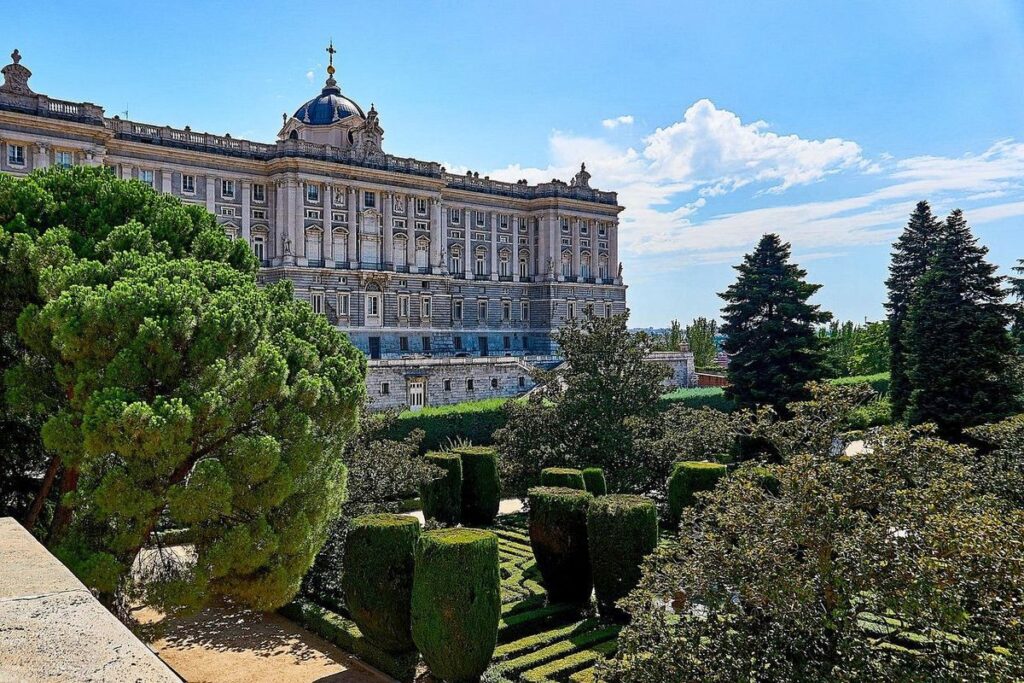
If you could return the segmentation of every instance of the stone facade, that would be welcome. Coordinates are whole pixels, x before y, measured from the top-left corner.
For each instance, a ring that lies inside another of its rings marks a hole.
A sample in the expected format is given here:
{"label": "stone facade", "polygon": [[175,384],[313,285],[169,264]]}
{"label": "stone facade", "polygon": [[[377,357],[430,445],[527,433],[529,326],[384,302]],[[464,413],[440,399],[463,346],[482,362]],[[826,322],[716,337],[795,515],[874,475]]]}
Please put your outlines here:
{"label": "stone facade", "polygon": [[228,235],[248,242],[262,263],[261,281],[292,280],[296,297],[309,301],[372,359],[533,356],[556,353],[550,333],[575,316],[619,314],[625,310],[625,292],[618,257],[618,206],[616,193],[592,189],[585,166],[568,182],[556,179],[536,185],[502,182],[475,174],[453,175],[436,163],[394,156],[383,151],[383,131],[376,108],[365,110],[341,93],[331,64],[323,91],[284,118],[276,142],[264,143],[109,117],[98,105],[58,100],[31,91],[30,73],[15,50],[0,87],[0,171],[21,175],[38,168],[76,164],[102,165],[121,178],[138,180],[215,213]]}
{"label": "stone facade", "polygon": [[667,352],[653,352],[646,357],[647,361],[656,363],[666,366],[671,374],[661,384],[667,389],[675,389],[696,386],[697,378],[693,353],[686,351],[669,351]]}

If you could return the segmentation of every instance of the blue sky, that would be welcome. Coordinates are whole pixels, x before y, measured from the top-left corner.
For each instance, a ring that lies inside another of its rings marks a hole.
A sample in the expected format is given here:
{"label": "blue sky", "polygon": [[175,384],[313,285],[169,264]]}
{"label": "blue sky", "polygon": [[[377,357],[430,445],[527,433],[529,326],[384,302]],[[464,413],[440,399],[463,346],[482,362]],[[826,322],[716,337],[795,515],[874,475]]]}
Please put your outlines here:
{"label": "blue sky", "polygon": [[5,9],[9,49],[20,48],[36,90],[58,98],[91,101],[136,120],[270,141],[288,114],[323,85],[327,38],[335,40],[339,81],[345,93],[380,112],[386,151],[506,179],[568,177],[586,160],[595,187],[618,191],[624,210],[620,242],[633,325],[648,326],[719,313],[718,293],[734,278],[730,267],[768,230],[792,242],[795,257],[823,287],[816,300],[843,320],[880,317],[889,245],[918,199],[929,199],[939,214],[960,206],[1003,272],[1024,253],[1024,4],[1003,0],[900,2],[560,2],[512,2],[204,3],[17,3]]}

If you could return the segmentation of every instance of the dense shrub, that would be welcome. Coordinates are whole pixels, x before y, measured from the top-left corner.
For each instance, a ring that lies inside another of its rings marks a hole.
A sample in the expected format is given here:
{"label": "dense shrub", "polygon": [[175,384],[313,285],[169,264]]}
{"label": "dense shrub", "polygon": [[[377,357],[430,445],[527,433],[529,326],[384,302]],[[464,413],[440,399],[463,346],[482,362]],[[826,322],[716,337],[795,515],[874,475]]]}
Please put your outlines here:
{"label": "dense shrub", "polygon": [[531,544],[550,602],[588,603],[593,588],[587,539],[587,511],[593,496],[589,492],[563,487],[538,487],[529,490],[529,532]]}
{"label": "dense shrub", "polygon": [[874,392],[880,396],[884,396],[889,393],[890,373],[885,372],[869,375],[850,376],[837,378],[829,381],[835,385],[868,384]]}
{"label": "dense shrub", "polygon": [[594,586],[599,610],[602,615],[609,618],[622,618],[624,613],[614,604],[623,597],[636,586],[641,576],[641,565],[643,558],[654,550],[658,542],[657,510],[652,500],[639,496],[629,495],[607,495],[593,499],[589,506],[587,517],[588,541]]}
{"label": "dense shrub", "polygon": [[420,523],[415,517],[393,514],[373,514],[356,518],[351,522],[345,549],[343,584],[347,607],[352,619],[366,637],[386,651],[401,652],[412,649],[410,614],[415,545],[420,533]]}
{"label": "dense shrub", "polygon": [[582,470],[571,468],[552,467],[541,470],[541,485],[544,487],[561,487],[581,490],[585,490],[585,483]]}
{"label": "dense shrub", "polygon": [[450,683],[477,681],[489,663],[496,645],[500,608],[499,558],[497,536],[489,532],[470,529],[443,529],[422,533],[416,547],[414,580],[412,600],[412,635],[415,643],[434,676]]}
{"label": "dense shrub", "polygon": [[453,440],[462,439],[478,444],[489,445],[493,443],[493,433],[506,424],[507,414],[504,408],[509,399],[497,398],[445,406],[426,407],[416,412],[407,411],[402,413],[391,427],[390,439],[402,440],[415,429],[421,429],[425,435],[421,447],[425,451],[440,449]]}
{"label": "dense shrub", "polygon": [[723,388],[718,387],[710,388],[683,388],[677,389],[662,396],[660,400],[660,408],[665,409],[672,406],[679,405],[694,409],[703,408],[710,408],[728,413],[733,411],[736,407],[733,401],[725,396]]}
{"label": "dense shrub", "polygon": [[453,451],[462,458],[462,519],[464,524],[483,526],[493,523],[498,511],[500,502],[500,488],[497,464],[497,454],[494,448],[479,446],[467,446],[458,448]]}
{"label": "dense shrub", "polygon": [[586,490],[596,496],[607,494],[607,485],[603,470],[597,467],[588,467],[582,471]]}
{"label": "dense shrub", "polygon": [[445,524],[457,524],[461,516],[463,473],[461,456],[451,453],[430,452],[424,457],[430,464],[445,471],[442,477],[421,485],[421,498],[422,508],[425,518],[432,519]]}
{"label": "dense shrub", "polygon": [[727,467],[721,463],[711,462],[687,461],[675,464],[668,485],[668,493],[670,517],[673,524],[677,524],[684,507],[692,506],[695,502],[695,493],[699,491],[708,491],[714,488],[719,478],[723,477],[727,472]]}
{"label": "dense shrub", "polygon": [[847,425],[851,429],[865,429],[892,424],[892,406],[888,397],[880,397],[856,408],[851,413]]}

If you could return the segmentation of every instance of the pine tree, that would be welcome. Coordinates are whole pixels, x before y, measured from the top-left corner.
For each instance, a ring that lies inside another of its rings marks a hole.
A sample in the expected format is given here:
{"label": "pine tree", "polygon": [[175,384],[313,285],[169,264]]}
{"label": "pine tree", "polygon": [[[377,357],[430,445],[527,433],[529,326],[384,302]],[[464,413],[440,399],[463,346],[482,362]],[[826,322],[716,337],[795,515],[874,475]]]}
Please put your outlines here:
{"label": "pine tree", "polygon": [[1024,355],[1024,259],[1018,259],[1018,265],[1012,268],[1013,272],[1019,275],[1008,278],[1011,286],[1012,292],[1017,302],[1014,312],[1014,321],[1011,329],[1011,333],[1016,344],[1018,354]]}
{"label": "pine tree", "polygon": [[773,233],[762,238],[754,252],[745,256],[743,263],[735,267],[740,276],[721,296],[726,302],[723,313],[724,350],[731,355],[727,393],[742,406],[765,404],[784,410],[786,404],[806,397],[805,384],[823,377],[823,356],[814,326],[830,321],[832,315],[807,301],[822,286],[805,282],[806,271],[790,261],[790,246]]}
{"label": "pine tree", "polygon": [[921,201],[916,206],[903,232],[894,244],[886,285],[888,289],[888,300],[885,305],[888,312],[891,380],[889,389],[893,417],[898,420],[904,416],[911,392],[908,366],[905,357],[905,351],[907,335],[906,324],[915,286],[927,269],[941,224],[933,215],[927,201]]}
{"label": "pine tree", "polygon": [[1002,278],[996,275],[996,267],[985,260],[987,249],[978,244],[960,210],[954,210],[942,227],[935,244],[935,254],[915,289],[906,326],[904,358],[912,390],[905,415],[910,423],[934,422],[945,436],[958,437],[963,428],[1001,419],[1019,408],[1011,368],[1013,343],[1007,329],[1012,317],[1013,307],[1006,303]]}

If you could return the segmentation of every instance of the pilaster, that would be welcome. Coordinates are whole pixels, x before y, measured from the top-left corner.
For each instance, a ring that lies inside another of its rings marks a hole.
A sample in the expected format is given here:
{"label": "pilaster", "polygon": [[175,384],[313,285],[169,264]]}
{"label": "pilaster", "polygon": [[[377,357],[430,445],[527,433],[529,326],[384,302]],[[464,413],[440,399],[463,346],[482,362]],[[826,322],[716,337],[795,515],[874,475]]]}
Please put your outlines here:
{"label": "pilaster", "polygon": [[394,219],[394,193],[386,191],[381,194],[384,205],[382,235],[383,243],[382,268],[386,270],[393,270],[394,266],[393,249]]}
{"label": "pilaster", "polygon": [[490,280],[497,281],[499,277],[498,272],[498,255],[497,251],[498,243],[498,225],[496,212],[491,211],[489,215],[490,224],[489,228],[490,232]]}
{"label": "pilaster", "polygon": [[357,268],[360,258],[358,250],[358,221],[357,210],[358,194],[355,187],[349,186],[347,190],[348,239],[347,244],[349,268]]}

